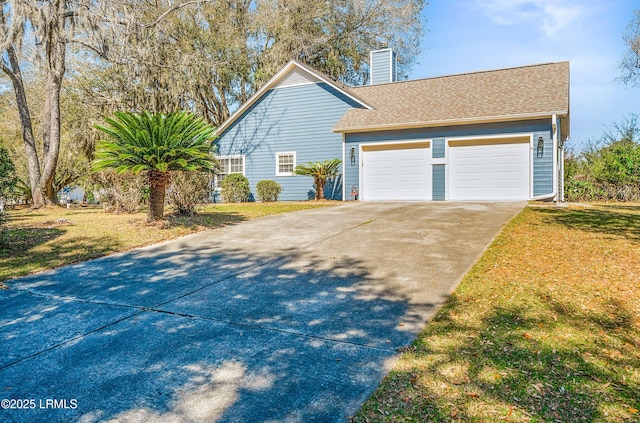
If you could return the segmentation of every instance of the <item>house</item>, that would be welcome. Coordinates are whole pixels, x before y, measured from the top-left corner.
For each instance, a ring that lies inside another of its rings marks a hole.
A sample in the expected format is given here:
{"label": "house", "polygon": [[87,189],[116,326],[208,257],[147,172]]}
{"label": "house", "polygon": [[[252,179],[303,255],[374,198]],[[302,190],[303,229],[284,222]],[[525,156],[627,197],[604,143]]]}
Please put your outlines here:
{"label": "house", "polygon": [[85,191],[82,187],[76,186],[69,186],[64,188],[58,192],[58,197],[61,204],[76,203],[81,203],[85,200],[86,194],[85,196]]}
{"label": "house", "polygon": [[346,86],[297,61],[291,61],[285,66],[218,128],[218,155],[222,168],[221,178],[231,173],[243,173],[249,180],[253,194],[257,182],[266,179],[275,180],[284,188],[280,200],[301,200],[313,198],[313,178],[294,175],[296,164],[339,158],[343,160],[341,176],[325,187],[325,195],[332,199],[369,201],[408,200],[472,200],[492,201],[540,199],[553,200],[562,197],[563,144],[569,137],[569,62],[559,62],[398,82],[394,50],[387,48],[370,53],[370,85],[355,87]]}

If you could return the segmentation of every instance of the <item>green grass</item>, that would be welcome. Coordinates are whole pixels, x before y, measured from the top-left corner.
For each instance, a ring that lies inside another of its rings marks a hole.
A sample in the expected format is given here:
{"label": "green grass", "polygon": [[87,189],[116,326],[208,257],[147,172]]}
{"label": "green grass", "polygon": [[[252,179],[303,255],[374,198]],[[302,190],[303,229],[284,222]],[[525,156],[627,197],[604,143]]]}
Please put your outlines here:
{"label": "green grass", "polygon": [[401,359],[352,421],[359,422],[640,422],[640,394],[640,205],[600,205],[588,207],[552,208],[527,208],[510,223],[466,276],[454,293],[410,348],[403,352]]}
{"label": "green grass", "polygon": [[126,214],[109,214],[98,208],[76,208],[68,209],[56,207],[30,211],[26,209],[8,211],[9,219],[4,241],[0,246],[0,289],[3,281],[16,277],[163,241],[199,231],[228,225],[263,216],[331,205],[331,202],[277,202],[273,203],[249,203],[209,205],[200,209],[196,215],[189,217],[168,215],[165,221],[153,224],[146,224],[146,213]]}

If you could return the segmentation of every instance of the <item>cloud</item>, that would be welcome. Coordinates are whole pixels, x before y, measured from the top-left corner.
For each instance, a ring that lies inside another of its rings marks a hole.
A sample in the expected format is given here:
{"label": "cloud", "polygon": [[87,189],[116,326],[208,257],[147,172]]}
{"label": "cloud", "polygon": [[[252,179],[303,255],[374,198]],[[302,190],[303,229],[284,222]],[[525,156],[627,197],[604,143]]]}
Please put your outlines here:
{"label": "cloud", "polygon": [[551,2],[547,0],[475,0],[475,5],[496,24],[506,26],[526,24],[541,31],[548,37],[553,37],[561,30],[568,27],[586,13],[586,9],[582,4],[572,1],[562,0]]}

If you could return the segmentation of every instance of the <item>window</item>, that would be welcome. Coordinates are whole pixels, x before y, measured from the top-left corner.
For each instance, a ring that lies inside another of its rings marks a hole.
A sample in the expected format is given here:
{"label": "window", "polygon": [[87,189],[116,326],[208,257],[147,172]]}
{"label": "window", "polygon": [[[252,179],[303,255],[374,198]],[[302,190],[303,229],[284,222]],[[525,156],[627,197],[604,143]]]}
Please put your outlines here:
{"label": "window", "polygon": [[220,169],[216,175],[214,185],[215,189],[220,189],[220,184],[225,177],[230,174],[238,173],[244,175],[245,171],[244,166],[244,162],[245,156],[224,156],[220,157],[216,157],[220,165]]}
{"label": "window", "polygon": [[295,175],[296,157],[296,152],[285,152],[283,153],[276,153],[276,176],[291,176]]}

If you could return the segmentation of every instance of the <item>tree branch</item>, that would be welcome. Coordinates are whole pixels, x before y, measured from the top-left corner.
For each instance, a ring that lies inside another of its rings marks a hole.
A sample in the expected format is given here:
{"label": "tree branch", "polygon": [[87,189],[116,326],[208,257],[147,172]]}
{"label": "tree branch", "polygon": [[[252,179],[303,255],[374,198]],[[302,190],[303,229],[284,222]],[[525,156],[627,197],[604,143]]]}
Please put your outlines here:
{"label": "tree branch", "polygon": [[14,84],[19,80],[11,68],[9,68],[3,59],[2,66],[2,71],[11,79]]}
{"label": "tree branch", "polygon": [[77,44],[95,53],[100,57],[105,60],[109,61],[110,60],[108,56],[104,51],[104,50],[97,47],[79,39],[75,38],[68,41],[71,43]]}
{"label": "tree branch", "polygon": [[164,12],[152,23],[145,25],[146,30],[147,29],[157,25],[163,20],[170,14],[189,5],[196,4],[211,3],[216,0],[192,0],[181,4],[173,6]]}

